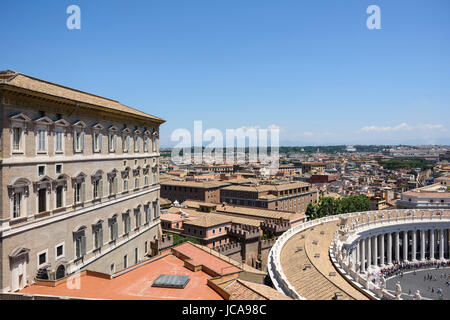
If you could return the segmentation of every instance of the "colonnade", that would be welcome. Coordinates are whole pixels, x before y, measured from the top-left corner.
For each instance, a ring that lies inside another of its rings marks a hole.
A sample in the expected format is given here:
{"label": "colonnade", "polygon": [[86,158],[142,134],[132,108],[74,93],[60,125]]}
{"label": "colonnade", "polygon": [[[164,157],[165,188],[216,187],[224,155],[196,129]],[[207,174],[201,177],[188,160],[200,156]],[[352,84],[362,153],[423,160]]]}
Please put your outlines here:
{"label": "colonnade", "polygon": [[393,262],[411,262],[450,259],[450,229],[435,228],[429,229],[423,228],[415,228],[412,230],[406,230],[376,234],[360,238],[353,247],[350,252],[349,256],[353,270],[357,271],[355,266],[359,265],[359,272],[363,273],[374,268],[392,265]]}

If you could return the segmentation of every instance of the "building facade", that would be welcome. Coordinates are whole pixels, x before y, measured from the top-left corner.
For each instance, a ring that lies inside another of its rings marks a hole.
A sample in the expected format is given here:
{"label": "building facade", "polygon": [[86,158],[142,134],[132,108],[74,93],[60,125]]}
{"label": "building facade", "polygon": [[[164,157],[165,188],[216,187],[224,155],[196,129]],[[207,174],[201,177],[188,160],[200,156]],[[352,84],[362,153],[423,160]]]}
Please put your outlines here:
{"label": "building facade", "polygon": [[290,183],[270,184],[246,185],[235,185],[222,188],[220,191],[221,202],[237,205],[263,208],[267,209],[285,211],[295,213],[304,213],[309,203],[317,200],[317,191],[311,189],[310,184],[302,182],[288,182]]}
{"label": "building facade", "polygon": [[150,242],[161,235],[159,215],[159,127],[165,120],[144,113],[111,100],[11,71],[4,71],[0,73],[1,139],[1,152],[0,175],[2,191],[0,201],[0,288],[3,292],[16,291],[39,279],[59,279],[85,269],[111,274],[126,268],[142,260],[150,250]]}
{"label": "building facade", "polygon": [[428,186],[407,191],[401,194],[401,199],[397,200],[396,204],[398,209],[450,209],[450,191],[447,186],[440,183],[436,183],[436,184]]}
{"label": "building facade", "polygon": [[226,182],[216,181],[186,181],[166,180],[161,182],[161,197],[168,199],[173,202],[174,201],[182,202],[188,200],[196,200],[214,203],[220,203],[220,188],[230,185]]}

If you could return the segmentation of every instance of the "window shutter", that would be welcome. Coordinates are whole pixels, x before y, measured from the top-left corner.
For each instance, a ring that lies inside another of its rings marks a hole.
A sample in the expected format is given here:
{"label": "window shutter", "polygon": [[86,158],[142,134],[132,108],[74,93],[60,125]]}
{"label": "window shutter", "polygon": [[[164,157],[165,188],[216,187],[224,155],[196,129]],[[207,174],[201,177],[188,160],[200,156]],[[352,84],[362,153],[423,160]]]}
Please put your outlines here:
{"label": "window shutter", "polygon": [[98,141],[98,146],[100,153],[102,150],[102,142],[103,138],[102,140],[102,135],[101,132],[98,136],[99,142]]}
{"label": "window shutter", "polygon": [[84,131],[82,132],[81,133],[81,138],[80,136],[81,140],[81,151],[84,151],[84,139],[85,135]]}
{"label": "window shutter", "polygon": [[80,238],[76,238],[75,242],[76,252],[76,257],[81,257],[81,240]]}
{"label": "window shutter", "polygon": [[118,190],[118,179],[116,176],[113,181],[114,181],[114,187],[113,191],[114,189],[114,194],[117,194]]}
{"label": "window shutter", "polygon": [[114,147],[114,151],[116,151],[117,145],[117,135],[114,135],[113,139]]}
{"label": "window shutter", "polygon": [[74,132],[73,136],[74,148],[74,152],[78,150],[77,149],[76,143],[77,139],[76,138],[78,133],[75,131]]}
{"label": "window shutter", "polygon": [[81,254],[83,257],[86,253],[86,238],[83,234],[83,236],[81,236]]}
{"label": "window shutter", "polygon": [[98,231],[99,233],[98,240],[99,238],[98,243],[99,241],[99,246],[100,248],[103,244],[103,229],[101,226]]}
{"label": "window shutter", "polygon": [[116,221],[113,226],[114,235],[114,239],[117,239],[118,237],[118,225],[117,221]]}
{"label": "window shutter", "polygon": [[81,198],[80,196],[81,202],[85,202],[85,182],[82,182],[81,185]]}
{"label": "window shutter", "polygon": [[99,182],[99,191],[98,189],[99,198],[102,198],[103,196],[103,179],[100,179]]}

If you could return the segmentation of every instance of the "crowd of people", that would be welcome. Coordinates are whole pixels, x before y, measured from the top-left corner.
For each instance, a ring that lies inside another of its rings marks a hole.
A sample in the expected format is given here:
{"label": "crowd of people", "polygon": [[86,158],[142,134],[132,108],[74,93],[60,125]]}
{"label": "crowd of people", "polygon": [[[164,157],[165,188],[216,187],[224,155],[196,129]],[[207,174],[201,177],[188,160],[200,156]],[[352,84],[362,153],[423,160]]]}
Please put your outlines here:
{"label": "crowd of people", "polygon": [[435,261],[430,261],[410,263],[400,262],[394,262],[392,267],[384,268],[379,271],[380,275],[386,278],[396,275],[402,277],[403,275],[403,271],[408,270],[435,268],[437,269],[446,267],[450,266],[450,260],[441,261],[437,260]]}

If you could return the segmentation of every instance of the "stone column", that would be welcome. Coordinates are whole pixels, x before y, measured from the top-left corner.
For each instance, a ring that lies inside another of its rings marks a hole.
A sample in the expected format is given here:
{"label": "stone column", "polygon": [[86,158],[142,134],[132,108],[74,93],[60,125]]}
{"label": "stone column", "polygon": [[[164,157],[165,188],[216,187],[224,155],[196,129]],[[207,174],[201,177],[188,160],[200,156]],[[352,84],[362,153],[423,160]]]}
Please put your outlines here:
{"label": "stone column", "polygon": [[392,264],[392,233],[388,233],[387,244],[387,263],[388,265]]}
{"label": "stone column", "polygon": [[400,261],[400,245],[399,232],[395,232],[395,261],[398,262]]}
{"label": "stone column", "polygon": [[352,266],[351,270],[354,271],[356,270],[356,260],[357,262],[356,255],[357,249],[358,248],[354,247],[351,252],[351,256]]}
{"label": "stone column", "polygon": [[447,229],[447,254],[448,254],[447,256],[449,260],[450,258],[450,229]]}
{"label": "stone column", "polygon": [[425,261],[425,234],[426,234],[425,230],[420,230],[421,245],[420,250],[420,259],[421,261]]}
{"label": "stone column", "polygon": [[373,244],[372,248],[373,246],[373,264],[376,268],[378,265],[378,236],[374,236],[372,239]]}
{"label": "stone column", "polygon": [[412,233],[412,250],[411,248],[412,256],[412,261],[417,261],[416,257],[417,253],[416,255],[417,235],[417,230],[413,230]]}
{"label": "stone column", "polygon": [[403,260],[406,261],[408,260],[408,231],[404,231],[403,234]]}
{"label": "stone column", "polygon": [[367,269],[368,271],[371,267],[372,263],[371,258],[372,260],[372,252],[371,237],[370,237],[366,239],[367,255]]}
{"label": "stone column", "polygon": [[356,247],[356,260],[360,262],[361,262],[360,259],[360,241],[358,241]]}
{"label": "stone column", "polygon": [[435,241],[434,236],[435,230],[431,229],[430,232],[430,245],[429,243],[430,249],[430,260],[434,260],[435,248]]}
{"label": "stone column", "polygon": [[360,242],[360,246],[361,250],[360,255],[361,261],[360,259],[361,264],[360,268],[360,272],[363,273],[366,271],[365,262],[366,264],[365,257],[365,249],[366,251],[365,244],[366,243],[365,239],[362,239]]}
{"label": "stone column", "polygon": [[444,229],[439,229],[439,258],[440,260],[444,260]]}
{"label": "stone column", "polygon": [[379,263],[382,268],[385,264],[385,257],[384,259],[385,253],[384,236],[384,234],[381,234],[379,237],[379,245],[380,243],[379,250],[380,259]]}

